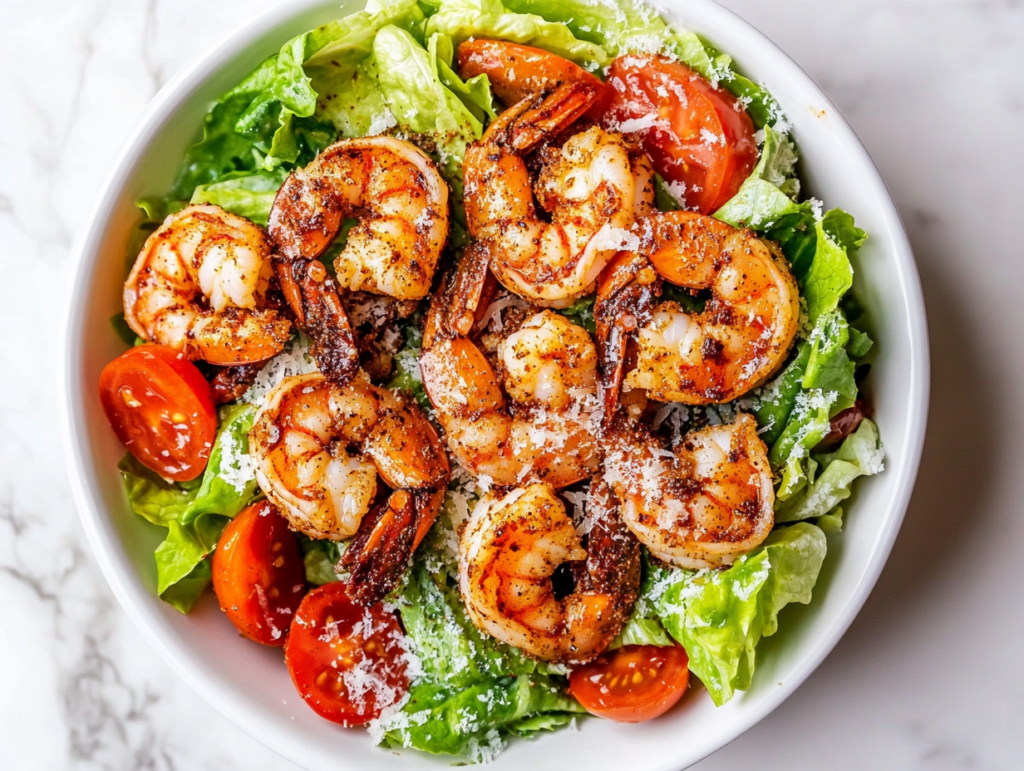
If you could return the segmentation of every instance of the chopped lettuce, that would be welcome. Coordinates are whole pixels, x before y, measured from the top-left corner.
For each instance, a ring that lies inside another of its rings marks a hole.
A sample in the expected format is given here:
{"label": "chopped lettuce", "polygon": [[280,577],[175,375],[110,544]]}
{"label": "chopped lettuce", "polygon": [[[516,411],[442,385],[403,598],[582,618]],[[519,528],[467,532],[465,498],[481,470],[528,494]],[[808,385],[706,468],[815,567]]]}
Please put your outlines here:
{"label": "chopped lettuce", "polygon": [[[133,511],[154,524],[168,528],[166,539],[157,547],[155,554],[159,594],[183,613],[189,611],[208,581],[207,570],[199,566],[212,551],[225,525],[256,497],[256,481],[248,462],[248,431],[251,427],[255,412],[251,405],[232,405],[221,410],[220,424],[207,467],[199,481],[182,484],[169,483],[142,465],[128,453],[119,464],[128,501]],[[182,581],[189,582],[170,592]]]}
{"label": "chopped lettuce", "polygon": [[[884,466],[882,449],[879,442],[877,428],[871,420],[865,419],[854,433],[847,437],[836,453],[819,456],[816,461],[822,470],[815,480],[796,494],[776,507],[776,522],[786,522],[826,516],[851,495],[852,482],[858,477],[880,473]],[[841,524],[841,517],[839,523],[830,520],[830,524]]]}
{"label": "chopped lettuce", "polygon": [[662,622],[670,634],[684,646],[690,659],[690,668],[704,683],[716,705],[722,705],[737,692],[749,688],[755,667],[755,648],[760,639],[778,631],[778,613],[790,602],[809,603],[827,549],[825,534],[810,523],[799,523],[790,527],[775,530],[761,546],[724,571],[691,571],[663,568],[652,585],[651,600],[657,608]]}
{"label": "chopped lettuce", "polygon": [[498,0],[441,0],[436,11],[427,21],[427,35],[439,32],[451,38],[455,46],[472,37],[502,39],[543,49],[559,55],[584,66],[602,66],[610,60],[602,47],[575,37],[567,25],[545,20],[552,15],[545,10],[544,16],[530,11],[518,12]]}
{"label": "chopped lettuce", "polygon": [[229,212],[248,219],[261,225],[266,226],[274,199],[278,190],[288,174],[282,167],[273,171],[239,172],[231,172],[221,177],[218,181],[195,188],[190,203],[207,203],[217,205]]}
{"label": "chopped lettuce", "polygon": [[324,539],[312,539],[302,534],[297,534],[300,547],[303,557],[306,579],[311,585],[317,586],[340,580],[340,576],[335,572],[335,568],[341,557],[340,543]]}
{"label": "chopped lettuce", "polygon": [[532,733],[566,723],[572,713],[584,713],[583,708],[564,692],[564,687],[547,676],[525,675],[487,679],[455,690],[442,683],[424,682],[414,684],[410,690],[410,697],[403,710],[386,723],[383,744],[391,748],[407,747],[433,753],[463,756],[476,763],[488,760],[504,748],[503,732]]}
{"label": "chopped lettuce", "polygon": [[565,683],[552,667],[481,633],[468,618],[460,596],[443,566],[420,552],[396,601],[413,650],[422,664],[423,673],[411,688],[409,701],[398,712],[381,722],[386,746],[409,747],[428,752],[461,755],[477,762],[485,753],[502,748],[504,735],[550,730],[568,721],[570,714],[584,711],[565,691]]}
{"label": "chopped lettuce", "polygon": [[764,143],[758,163],[735,195],[714,214],[716,218],[735,227],[749,227],[757,230],[766,231],[785,223],[804,220],[812,214],[809,204],[799,204],[794,200],[799,191],[799,186],[794,174],[797,158],[796,149],[788,137],[766,126]]}
{"label": "chopped lettuce", "polygon": [[802,341],[797,344],[796,354],[778,376],[757,392],[754,404],[754,414],[760,427],[760,436],[769,448],[775,445],[787,426],[795,404],[796,397],[801,391],[811,349],[808,343]]}

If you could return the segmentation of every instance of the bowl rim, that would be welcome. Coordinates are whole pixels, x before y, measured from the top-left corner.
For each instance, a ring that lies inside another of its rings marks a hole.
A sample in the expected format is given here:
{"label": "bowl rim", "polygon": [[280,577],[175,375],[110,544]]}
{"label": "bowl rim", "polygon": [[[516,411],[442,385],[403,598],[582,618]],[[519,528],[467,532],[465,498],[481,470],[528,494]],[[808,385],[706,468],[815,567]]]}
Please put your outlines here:
{"label": "bowl rim", "polygon": [[[68,285],[58,379],[60,430],[74,499],[87,540],[106,580],[122,608],[166,664],[212,707],[254,739],[292,762],[304,762],[288,750],[295,747],[294,735],[251,706],[247,700],[202,677],[173,637],[159,632],[168,622],[155,611],[150,593],[143,587],[84,464],[85,430],[80,421],[85,408],[74,381],[81,367],[81,350],[72,343],[77,324],[89,303],[83,287],[97,263],[99,243],[119,193],[160,128],[189,94],[257,39],[302,12],[324,5],[323,0],[282,0],[223,37],[181,69],[155,95],[129,135],[105,179],[71,251],[71,279]],[[813,673],[845,633],[861,609],[886,564],[907,509],[918,472],[926,430],[929,400],[930,364],[926,314],[922,290],[910,242],[891,194],[867,151],[839,109],[816,82],[791,57],[758,29],[714,0],[686,0],[690,6],[702,6],[701,13],[719,14],[721,21],[735,25],[765,48],[784,72],[780,81],[804,82],[832,115],[832,127],[858,157],[853,160],[867,175],[887,229],[906,306],[910,356],[910,413],[906,422],[903,475],[895,481],[889,509],[860,579],[833,623],[807,645],[786,683],[740,713],[732,730],[705,743],[696,754],[680,751],[678,760],[645,767],[653,771],[671,771],[682,763],[692,764],[717,751],[756,725],[788,698]],[[658,12],[675,15],[659,3]]]}

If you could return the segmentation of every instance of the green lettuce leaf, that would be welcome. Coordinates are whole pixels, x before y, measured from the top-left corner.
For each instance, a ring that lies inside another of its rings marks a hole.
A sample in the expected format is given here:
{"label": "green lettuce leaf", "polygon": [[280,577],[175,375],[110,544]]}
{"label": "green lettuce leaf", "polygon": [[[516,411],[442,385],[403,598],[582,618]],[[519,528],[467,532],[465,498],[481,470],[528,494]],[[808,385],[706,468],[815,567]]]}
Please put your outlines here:
{"label": "green lettuce leaf", "polygon": [[685,647],[690,660],[690,668],[704,683],[716,705],[723,705],[737,692],[749,688],[755,667],[755,648],[760,639],[778,631],[778,613],[790,602],[809,603],[827,548],[824,532],[809,523],[799,523],[790,527],[775,530],[761,546],[724,571],[692,571],[664,569],[654,584],[654,601],[665,629]]}
{"label": "green lettuce leaf", "polygon": [[657,618],[646,618],[635,612],[616,638],[609,646],[608,650],[614,650],[620,647],[630,645],[651,645],[665,647],[670,647],[674,644],[661,623]]}
{"label": "green lettuce leaf", "polygon": [[797,396],[801,391],[811,349],[809,343],[801,342],[797,344],[796,355],[776,378],[757,391],[755,399],[754,414],[760,427],[760,436],[769,448],[773,447],[781,436],[789,421]]}
{"label": "green lettuce leaf", "polygon": [[[825,228],[825,217],[814,225],[817,236],[815,253],[809,269],[802,282],[802,296],[806,302],[808,320],[811,325],[815,325],[820,317],[836,309],[840,300],[853,285],[853,270],[845,247],[834,241]],[[834,214],[830,211],[826,217]]]}
{"label": "green lettuce leaf", "polygon": [[340,580],[340,576],[334,570],[335,565],[339,562],[341,555],[341,546],[338,542],[322,539],[312,539],[302,534],[297,534],[300,548],[303,555],[306,579],[311,584],[317,586]]}
{"label": "green lettuce leaf", "polygon": [[714,214],[716,218],[735,227],[748,227],[761,231],[802,221],[812,217],[810,205],[796,203],[795,198],[799,191],[799,186],[795,176],[795,165],[798,158],[795,147],[787,137],[766,126],[764,130],[765,140],[758,163],[739,191]]}
{"label": "green lettuce leaf", "polygon": [[133,511],[154,524],[168,528],[167,535],[155,552],[159,593],[163,599],[180,581],[190,581],[187,585],[171,593],[169,602],[184,613],[189,610],[205,584],[204,571],[198,567],[214,548],[223,529],[230,520],[254,499],[256,492],[255,478],[245,460],[248,450],[248,432],[256,412],[251,405],[243,404],[223,408],[220,413],[220,424],[207,467],[199,481],[173,485],[143,466],[128,453],[119,464],[128,501]]}
{"label": "green lettuce leaf", "polygon": [[585,66],[608,64],[609,58],[600,46],[577,38],[565,24],[549,21],[551,14],[545,9],[544,16],[531,12],[516,12],[498,0],[441,0],[436,11],[427,21],[427,34],[442,33],[450,37],[455,46],[471,37],[496,38],[541,48]]}
{"label": "green lettuce leaf", "polygon": [[[407,747],[432,753],[463,756],[474,762],[487,761],[504,748],[503,733],[510,730],[535,732],[542,721],[524,722],[525,718],[551,713],[584,713],[583,708],[573,699],[565,694],[560,684],[540,675],[522,675],[487,680],[453,690],[449,686],[425,682],[411,686],[409,699],[398,718],[392,717],[385,727],[384,745],[392,748]],[[553,728],[553,722],[549,719],[544,727]]]}
{"label": "green lettuce leaf", "polygon": [[215,204],[232,213],[248,219],[261,225],[266,226],[271,208],[277,192],[287,176],[285,169],[279,168],[273,171],[243,172],[234,172],[224,175],[216,182],[196,187],[190,202],[194,204],[203,203]]}
{"label": "green lettuce leaf", "polygon": [[161,595],[161,599],[171,605],[182,613],[188,613],[199,599],[212,580],[212,556],[208,556],[197,564],[187,576],[165,589]]}
{"label": "green lettuce leaf", "polygon": [[255,409],[251,404],[231,404],[220,409],[218,431],[201,484],[194,498],[177,519],[185,526],[204,514],[215,514],[232,518],[240,512],[256,495],[257,485],[254,472],[248,462],[248,433],[255,419]]}
{"label": "green lettuce leaf", "polygon": [[[825,516],[850,496],[852,483],[858,477],[880,473],[884,469],[883,454],[879,441],[877,428],[872,421],[865,419],[854,433],[847,437],[836,453],[819,457],[817,462],[823,469],[814,482],[776,508],[775,517],[777,522],[787,522]],[[832,520],[828,524],[841,526],[841,513],[839,521]]]}
{"label": "green lettuce leaf", "polygon": [[832,415],[841,410],[851,406],[856,398],[858,390],[854,377],[855,366],[848,353],[847,347],[850,337],[848,325],[842,311],[837,309],[819,317],[818,322],[810,337],[811,347],[806,369],[801,385],[806,389],[820,389],[827,392],[835,392],[840,397],[832,407]]}

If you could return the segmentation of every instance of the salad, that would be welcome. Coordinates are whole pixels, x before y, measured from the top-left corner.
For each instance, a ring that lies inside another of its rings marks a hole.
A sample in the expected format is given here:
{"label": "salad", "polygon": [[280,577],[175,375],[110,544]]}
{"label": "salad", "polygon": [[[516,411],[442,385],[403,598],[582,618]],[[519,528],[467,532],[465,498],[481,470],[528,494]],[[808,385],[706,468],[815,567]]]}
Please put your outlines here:
{"label": "salad", "polygon": [[160,598],[186,614],[210,587],[228,620],[253,643],[280,647],[296,688],[316,713],[345,727],[365,726],[378,744],[486,762],[513,740],[568,726],[587,715],[624,722],[651,720],[700,687],[720,706],[752,684],[760,639],[776,633],[786,604],[808,603],[856,478],[881,472],[883,454],[865,386],[873,343],[853,286],[852,259],[866,238],[850,214],[801,196],[797,142],[778,103],[707,41],[632,0],[371,0],[365,9],[295,37],[211,106],[169,192],[139,201],[144,215],[128,247],[123,313],[111,320],[130,348],[105,368],[99,384],[102,407],[127,451],[119,466],[132,510],[167,533],[155,553]]}

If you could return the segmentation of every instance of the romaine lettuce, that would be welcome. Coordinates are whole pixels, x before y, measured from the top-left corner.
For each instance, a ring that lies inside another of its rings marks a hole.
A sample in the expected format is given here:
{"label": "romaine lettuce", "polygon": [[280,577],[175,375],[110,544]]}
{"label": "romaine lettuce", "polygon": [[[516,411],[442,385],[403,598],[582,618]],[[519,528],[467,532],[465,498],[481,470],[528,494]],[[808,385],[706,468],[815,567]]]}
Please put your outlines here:
{"label": "romaine lettuce", "polygon": [[779,611],[790,602],[809,603],[827,548],[825,534],[810,523],[799,523],[790,527],[775,530],[761,546],[724,571],[691,571],[662,568],[652,585],[651,598],[666,629],[686,650],[690,660],[690,668],[704,683],[716,705],[725,704],[737,691],[749,688],[755,667],[755,647],[760,639],[777,632]]}
{"label": "romaine lettuce", "polygon": [[[243,404],[222,408],[218,431],[207,467],[199,481],[183,484],[168,483],[128,454],[122,460],[119,466],[129,504],[135,513],[153,523],[168,529],[167,537],[157,548],[155,554],[159,595],[183,612],[188,612],[208,582],[207,569],[200,566],[213,549],[225,525],[256,496],[256,481],[248,462],[248,432],[256,412],[251,405]],[[182,582],[188,582],[174,591],[169,591]]]}
{"label": "romaine lettuce", "polygon": [[884,469],[883,453],[878,440],[877,428],[871,420],[865,419],[854,433],[847,437],[836,453],[819,456],[816,461],[822,470],[813,483],[805,487],[798,493],[776,507],[776,522],[787,522],[825,516],[851,495],[852,482],[858,477],[880,473]]}

